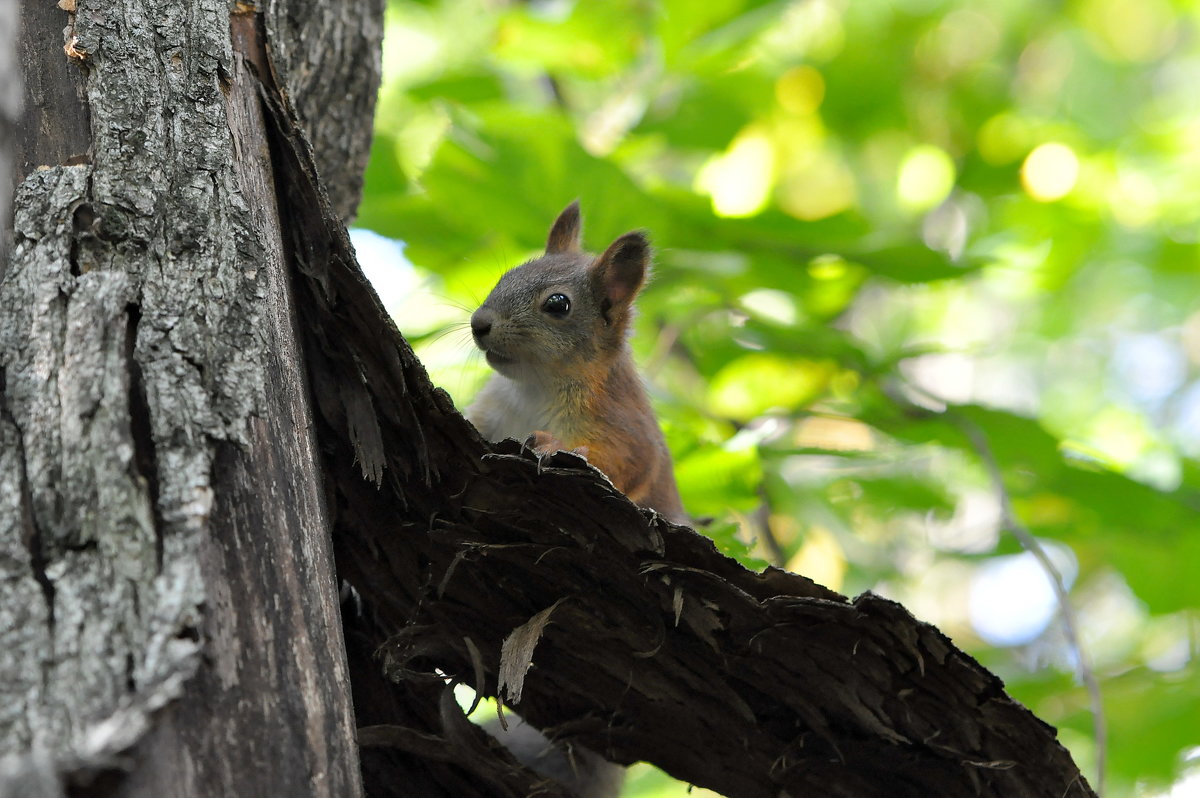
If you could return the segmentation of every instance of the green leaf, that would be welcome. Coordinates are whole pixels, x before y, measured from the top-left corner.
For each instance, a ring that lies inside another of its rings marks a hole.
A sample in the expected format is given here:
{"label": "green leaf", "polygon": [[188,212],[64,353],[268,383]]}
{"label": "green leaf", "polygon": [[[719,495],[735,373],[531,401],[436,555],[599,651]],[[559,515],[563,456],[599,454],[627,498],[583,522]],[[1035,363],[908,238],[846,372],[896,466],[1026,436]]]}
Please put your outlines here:
{"label": "green leaf", "polygon": [[960,262],[953,261],[944,253],[937,252],[922,245],[899,245],[847,253],[847,258],[864,266],[873,272],[900,282],[922,282],[959,277],[984,265],[984,261],[976,258],[969,258]]}
{"label": "green leaf", "polygon": [[713,446],[706,446],[691,452],[676,462],[676,477],[685,505],[693,515],[699,517],[721,515],[731,509],[748,511],[758,504],[758,492],[762,477],[761,465],[753,448],[730,450]]}
{"label": "green leaf", "polygon": [[813,361],[765,353],[750,353],[730,363],[713,376],[709,389],[709,403],[716,414],[740,420],[748,420],[769,410],[789,411],[811,402],[824,391],[838,368],[832,361]]}

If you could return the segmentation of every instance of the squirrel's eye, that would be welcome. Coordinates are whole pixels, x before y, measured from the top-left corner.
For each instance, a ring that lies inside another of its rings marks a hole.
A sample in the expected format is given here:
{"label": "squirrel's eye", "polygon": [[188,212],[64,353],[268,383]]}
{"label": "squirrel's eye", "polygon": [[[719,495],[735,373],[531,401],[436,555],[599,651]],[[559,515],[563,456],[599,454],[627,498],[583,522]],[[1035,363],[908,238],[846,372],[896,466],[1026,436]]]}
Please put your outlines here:
{"label": "squirrel's eye", "polygon": [[560,318],[565,317],[570,309],[570,301],[568,297],[560,293],[555,293],[545,299],[542,306],[543,311],[553,316]]}

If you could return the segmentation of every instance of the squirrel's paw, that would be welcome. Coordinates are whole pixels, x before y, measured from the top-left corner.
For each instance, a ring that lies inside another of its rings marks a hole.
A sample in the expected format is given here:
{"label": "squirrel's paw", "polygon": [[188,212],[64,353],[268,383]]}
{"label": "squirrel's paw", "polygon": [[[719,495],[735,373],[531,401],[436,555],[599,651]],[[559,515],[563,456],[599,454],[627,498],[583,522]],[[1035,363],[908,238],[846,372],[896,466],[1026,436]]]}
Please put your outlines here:
{"label": "squirrel's paw", "polygon": [[533,451],[540,457],[548,456],[558,451],[569,451],[586,459],[589,447],[583,446],[567,449],[563,442],[549,432],[542,430],[537,430],[528,436],[524,445]]}

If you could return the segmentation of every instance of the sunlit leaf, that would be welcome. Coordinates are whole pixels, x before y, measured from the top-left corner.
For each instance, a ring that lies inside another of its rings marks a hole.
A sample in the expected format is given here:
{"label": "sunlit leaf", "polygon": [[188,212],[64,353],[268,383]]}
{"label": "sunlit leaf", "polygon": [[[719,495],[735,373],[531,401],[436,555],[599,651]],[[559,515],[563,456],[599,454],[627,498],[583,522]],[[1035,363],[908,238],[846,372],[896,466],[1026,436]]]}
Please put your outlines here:
{"label": "sunlit leaf", "polygon": [[737,359],[713,376],[709,390],[709,402],[715,412],[733,418],[746,420],[771,409],[790,410],[815,399],[825,388],[836,371],[836,365],[828,361],[812,361],[788,358],[766,353],[751,353]]}

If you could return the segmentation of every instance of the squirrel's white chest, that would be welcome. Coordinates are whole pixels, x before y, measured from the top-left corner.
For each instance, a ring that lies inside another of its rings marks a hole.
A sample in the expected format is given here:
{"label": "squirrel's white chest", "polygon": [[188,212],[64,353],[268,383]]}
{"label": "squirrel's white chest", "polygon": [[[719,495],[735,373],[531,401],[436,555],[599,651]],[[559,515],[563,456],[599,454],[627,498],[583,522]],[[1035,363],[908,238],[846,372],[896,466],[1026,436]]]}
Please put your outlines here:
{"label": "squirrel's white chest", "polygon": [[536,430],[545,430],[560,438],[569,432],[562,427],[561,419],[549,396],[534,386],[519,383],[501,375],[493,375],[467,411],[466,415],[486,439],[497,441],[510,438],[523,440]]}

